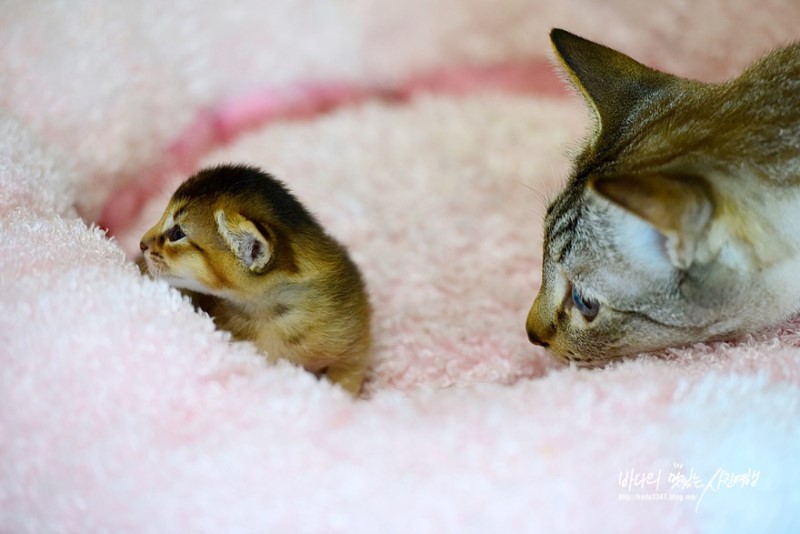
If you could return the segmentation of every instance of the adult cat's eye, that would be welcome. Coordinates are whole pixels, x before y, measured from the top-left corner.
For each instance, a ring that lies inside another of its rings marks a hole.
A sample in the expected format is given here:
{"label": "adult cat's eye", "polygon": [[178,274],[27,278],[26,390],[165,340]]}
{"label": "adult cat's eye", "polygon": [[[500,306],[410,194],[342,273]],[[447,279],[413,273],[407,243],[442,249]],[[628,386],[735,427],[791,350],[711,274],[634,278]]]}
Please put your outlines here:
{"label": "adult cat's eye", "polygon": [[168,241],[173,242],[178,241],[182,239],[186,236],[181,227],[176,224],[167,231],[165,235]]}
{"label": "adult cat's eye", "polygon": [[593,320],[597,315],[600,309],[600,303],[592,299],[584,297],[578,289],[573,286],[572,289],[572,300],[574,305],[587,321]]}

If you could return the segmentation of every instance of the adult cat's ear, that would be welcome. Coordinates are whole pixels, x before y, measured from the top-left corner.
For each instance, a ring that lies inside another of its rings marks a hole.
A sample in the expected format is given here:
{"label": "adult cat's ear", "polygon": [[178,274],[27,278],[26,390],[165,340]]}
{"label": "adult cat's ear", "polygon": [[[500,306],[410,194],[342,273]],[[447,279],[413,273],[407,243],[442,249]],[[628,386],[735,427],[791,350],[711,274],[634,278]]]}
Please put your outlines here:
{"label": "adult cat's ear", "polygon": [[214,213],[218,231],[229,247],[243,265],[253,272],[262,273],[272,255],[272,248],[269,241],[259,230],[254,223],[237,213],[226,214],[224,210],[220,209]]}
{"label": "adult cat's ear", "polygon": [[710,253],[706,237],[714,212],[714,204],[710,186],[702,177],[691,175],[651,174],[649,175],[629,175],[591,178],[590,185],[598,194],[637,216],[651,225],[665,237],[666,251],[672,264],[678,269],[685,269],[698,259],[703,260]]}
{"label": "adult cat's ear", "polygon": [[651,69],[620,52],[577,36],[560,29],[552,29],[550,36],[557,57],[573,83],[596,113],[599,123],[599,132],[611,133],[621,126],[636,103],[676,80],[674,76]]}

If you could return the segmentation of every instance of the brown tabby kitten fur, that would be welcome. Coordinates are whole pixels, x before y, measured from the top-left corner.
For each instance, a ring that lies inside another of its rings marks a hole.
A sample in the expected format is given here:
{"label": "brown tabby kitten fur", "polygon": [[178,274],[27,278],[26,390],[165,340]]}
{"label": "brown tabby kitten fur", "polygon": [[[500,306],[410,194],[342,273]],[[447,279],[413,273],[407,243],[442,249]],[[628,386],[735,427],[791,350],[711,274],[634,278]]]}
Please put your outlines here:
{"label": "brown tabby kitten fur", "polygon": [[596,128],[576,158],[568,184],[550,205],[546,213],[542,285],[526,320],[530,341],[549,348],[559,360],[586,365],[601,364],[615,358],[687,343],[732,337],[783,321],[800,308],[800,44],[775,50],[731,81],[710,85],[655,71],[614,50],[557,29],[551,32],[552,43],[564,70],[595,113]]}
{"label": "brown tabby kitten fur", "polygon": [[160,221],[144,235],[140,244],[149,273],[189,293],[197,304],[213,318],[217,326],[232,333],[235,339],[251,341],[271,360],[284,358],[330,380],[354,395],[359,394],[369,362],[370,342],[370,307],[361,275],[345,249],[326,233],[317,221],[279,181],[255,168],[229,165],[203,170],[184,182],[173,195]]}

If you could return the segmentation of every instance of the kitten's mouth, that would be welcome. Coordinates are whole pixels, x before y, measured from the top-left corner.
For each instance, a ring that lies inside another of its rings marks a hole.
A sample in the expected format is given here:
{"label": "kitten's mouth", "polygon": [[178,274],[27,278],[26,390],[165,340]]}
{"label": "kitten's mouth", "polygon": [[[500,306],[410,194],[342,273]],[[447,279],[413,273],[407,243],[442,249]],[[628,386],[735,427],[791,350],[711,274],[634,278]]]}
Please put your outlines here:
{"label": "kitten's mouth", "polygon": [[154,253],[148,251],[143,254],[147,265],[149,274],[153,277],[162,277],[168,274],[168,269],[162,257]]}

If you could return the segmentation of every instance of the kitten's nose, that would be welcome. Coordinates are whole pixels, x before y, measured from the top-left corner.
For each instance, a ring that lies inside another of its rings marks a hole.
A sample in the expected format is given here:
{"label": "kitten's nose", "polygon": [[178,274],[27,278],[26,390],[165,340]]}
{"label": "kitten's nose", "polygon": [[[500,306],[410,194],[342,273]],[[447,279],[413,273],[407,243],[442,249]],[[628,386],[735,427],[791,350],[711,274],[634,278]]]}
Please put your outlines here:
{"label": "kitten's nose", "polygon": [[527,331],[528,337],[531,342],[532,343],[546,348],[549,347],[549,343],[540,339],[534,330],[528,329]]}
{"label": "kitten's nose", "polygon": [[140,241],[140,249],[143,253],[147,251],[149,247],[148,246],[144,241]]}

